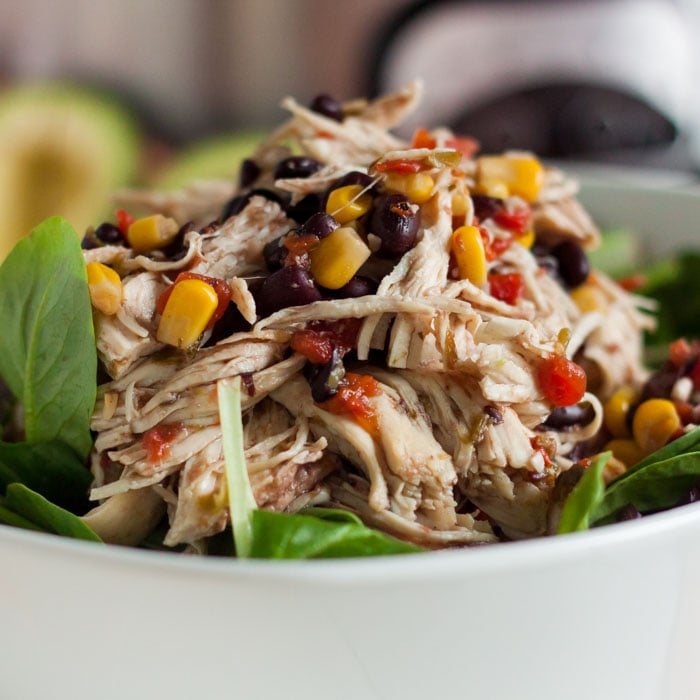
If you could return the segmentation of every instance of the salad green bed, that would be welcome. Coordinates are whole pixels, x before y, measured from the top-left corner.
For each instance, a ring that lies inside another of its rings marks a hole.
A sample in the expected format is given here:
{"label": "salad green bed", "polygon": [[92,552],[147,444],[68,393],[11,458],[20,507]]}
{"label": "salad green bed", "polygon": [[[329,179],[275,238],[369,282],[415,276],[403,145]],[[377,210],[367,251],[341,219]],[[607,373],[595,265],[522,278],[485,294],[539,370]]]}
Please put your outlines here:
{"label": "salad green bed", "polygon": [[[23,442],[0,442],[0,524],[98,542],[99,538],[79,516],[91,508],[86,496],[92,478],[86,463],[91,445],[89,425],[96,395],[97,364],[91,308],[83,258],[78,237],[66,221],[52,217],[16,246],[0,269],[0,292],[3,302],[0,312],[0,376],[22,409],[25,433]],[[407,553],[421,550],[365,526],[354,514],[334,509],[311,508],[294,515],[256,509],[243,456],[240,385],[221,383],[219,389],[229,503],[235,540],[221,551],[241,557],[284,559],[345,557]],[[593,460],[564,502],[558,528],[560,535],[614,522],[622,509],[631,505],[644,514],[674,506],[697,483],[700,476],[700,429],[695,429],[651,455],[607,486],[603,482],[603,471],[610,454],[606,452]],[[664,263],[650,270],[643,292],[660,301],[660,325],[652,343],[662,345],[680,336],[695,336],[700,315],[700,296],[688,292],[700,284],[700,255],[687,253],[672,263]],[[0,429],[8,418],[9,409],[0,405]]]}

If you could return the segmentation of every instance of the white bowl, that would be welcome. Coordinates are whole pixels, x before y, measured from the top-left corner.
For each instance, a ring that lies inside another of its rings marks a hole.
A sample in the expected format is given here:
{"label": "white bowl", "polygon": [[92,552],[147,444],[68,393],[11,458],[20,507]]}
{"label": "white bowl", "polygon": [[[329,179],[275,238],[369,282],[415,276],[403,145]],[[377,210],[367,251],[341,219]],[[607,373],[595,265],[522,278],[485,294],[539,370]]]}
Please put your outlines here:
{"label": "white bowl", "polygon": [[[695,659],[700,643],[700,507],[694,504],[651,517],[575,535],[465,550],[373,559],[300,562],[276,562],[203,559],[96,545],[0,527],[0,626],[3,642],[0,658],[0,698],[10,700],[71,700],[237,698],[248,700],[297,699],[322,696],[336,700],[411,700],[466,698],[497,700],[683,700],[700,697],[700,680]],[[607,186],[589,189],[583,196],[590,210],[603,225],[626,225],[640,231],[656,253],[676,244],[694,244],[696,222],[700,221],[700,197],[671,191]]]}

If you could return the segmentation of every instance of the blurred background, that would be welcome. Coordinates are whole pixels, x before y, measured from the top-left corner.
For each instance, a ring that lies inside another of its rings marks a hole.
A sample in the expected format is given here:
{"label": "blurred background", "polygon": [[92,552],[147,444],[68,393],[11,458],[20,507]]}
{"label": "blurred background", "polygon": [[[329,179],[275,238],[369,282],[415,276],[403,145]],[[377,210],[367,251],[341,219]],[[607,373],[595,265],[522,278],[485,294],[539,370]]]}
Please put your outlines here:
{"label": "blurred background", "polygon": [[424,104],[403,131],[408,135],[418,126],[446,125],[479,138],[485,151],[527,147],[547,158],[585,164],[613,164],[695,178],[700,160],[700,88],[696,79],[700,65],[700,2],[694,0],[392,0],[333,3],[322,0],[4,0],[0,5],[0,200],[4,221],[0,235],[0,260],[15,239],[49,214],[65,214],[79,230],[103,216],[110,191],[128,185],[172,188],[196,177],[235,176],[240,161],[265,131],[285,118],[278,102],[288,93],[305,103],[323,91],[342,100],[385,93],[419,76],[427,83]]}

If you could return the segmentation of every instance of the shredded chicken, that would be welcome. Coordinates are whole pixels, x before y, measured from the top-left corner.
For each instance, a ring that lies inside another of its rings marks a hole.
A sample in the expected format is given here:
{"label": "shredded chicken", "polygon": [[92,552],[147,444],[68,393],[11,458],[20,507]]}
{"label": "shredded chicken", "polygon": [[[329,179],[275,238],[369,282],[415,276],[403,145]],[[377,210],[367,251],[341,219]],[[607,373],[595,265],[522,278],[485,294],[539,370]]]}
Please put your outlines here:
{"label": "shredded chicken", "polygon": [[[429,548],[472,545],[546,534],[555,479],[576,464],[576,454],[602,433],[602,401],[622,384],[640,385],[646,377],[641,361],[641,335],[651,324],[645,304],[597,271],[571,284],[541,256],[564,240],[586,249],[598,244],[599,232],[576,198],[577,184],[558,170],[538,165],[537,194],[528,198],[509,192],[507,182],[479,210],[474,193],[486,194],[495,183],[483,181],[475,142],[460,142],[445,128],[431,132],[415,147],[390,133],[420,100],[421,84],[417,83],[377,101],[345,103],[341,120],[312,111],[289,97],[282,103],[292,116],[251,155],[260,172],[248,190],[237,191],[231,182],[199,183],[176,193],[130,192],[118,195],[122,205],[174,217],[184,228],[177,256],[160,249],[138,254],[123,245],[86,250],[84,258],[110,264],[122,277],[123,301],[117,314],[108,316],[95,309],[97,348],[109,380],[100,386],[92,424],[95,433],[92,498],[102,502],[87,518],[115,540],[114,528],[142,501],[146,512],[122,539],[136,540],[167,510],[166,545],[198,546],[230,524],[216,386],[219,380],[241,377],[245,460],[255,499],[259,508],[294,512],[313,502],[349,509],[370,526]],[[418,173],[429,188],[394,214],[416,220],[416,237],[401,255],[380,255],[383,232],[368,212],[339,223],[354,227],[370,258],[337,285],[305,300],[291,282],[277,290],[272,311],[262,315],[261,284],[272,285],[280,265],[314,278],[314,230],[301,231],[293,207],[310,195],[321,203],[340,179],[350,173],[364,181],[353,201],[368,197],[373,206]],[[161,319],[156,302],[183,271],[227,284],[231,305],[222,319],[206,328],[193,347],[171,347],[155,339]],[[559,408],[540,371],[555,357],[588,372],[588,390],[578,389],[571,401],[585,407],[586,420],[560,429],[547,423]],[[465,272],[453,243],[456,227],[476,231],[475,273]],[[306,176],[279,178],[275,174],[279,162],[299,153],[318,162]],[[355,273],[372,283],[359,297],[342,290]],[[221,220],[226,204],[236,195],[245,196],[239,212]],[[515,291],[498,293],[493,279],[510,280]],[[595,304],[583,304],[571,287],[581,288]],[[265,246],[274,243],[281,257],[271,260]],[[511,153],[502,157],[531,159],[533,155]]]}

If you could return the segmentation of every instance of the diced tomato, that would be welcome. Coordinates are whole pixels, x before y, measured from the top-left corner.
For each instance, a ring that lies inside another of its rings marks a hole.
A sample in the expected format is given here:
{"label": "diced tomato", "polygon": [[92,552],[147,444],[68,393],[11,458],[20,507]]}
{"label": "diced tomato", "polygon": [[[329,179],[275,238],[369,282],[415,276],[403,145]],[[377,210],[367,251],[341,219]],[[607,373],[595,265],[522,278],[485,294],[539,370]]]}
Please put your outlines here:
{"label": "diced tomato", "polygon": [[414,133],[412,141],[412,148],[421,148],[434,149],[436,146],[436,141],[425,128],[419,128]]}
{"label": "diced tomato", "polygon": [[685,338],[680,338],[670,343],[669,350],[669,358],[674,365],[679,368],[683,367],[688,361],[691,358],[692,352],[691,346]]}
{"label": "diced tomato", "polygon": [[124,209],[117,209],[115,212],[117,226],[123,235],[126,236],[129,227],[136,219]]}
{"label": "diced tomato", "polygon": [[646,277],[641,273],[637,273],[618,280],[618,284],[626,291],[630,292],[634,292],[642,287],[646,284]]}
{"label": "diced tomato", "polygon": [[159,296],[156,303],[156,309],[157,313],[162,314],[169,298],[176,284],[183,280],[190,279],[198,279],[208,284],[215,289],[218,299],[218,305],[206,328],[209,329],[223,316],[231,300],[231,289],[228,283],[224,280],[207,276],[191,272],[185,271],[178,274],[174,282],[165,289]]}
{"label": "diced tomato", "polygon": [[407,174],[420,172],[428,167],[421,161],[406,159],[397,159],[378,163],[375,167],[378,172],[394,172]]}
{"label": "diced tomato", "polygon": [[513,243],[513,238],[506,236],[501,236],[491,239],[485,229],[479,227],[484,247],[485,255],[487,261],[492,262],[501,256]]}
{"label": "diced tomato", "polygon": [[310,234],[302,235],[289,235],[284,238],[282,244],[288,251],[284,261],[284,266],[297,265],[308,269],[310,263],[309,254],[319,241],[317,236]]}
{"label": "diced tomato", "polygon": [[323,409],[333,414],[350,416],[368,432],[372,435],[377,435],[379,426],[378,415],[367,399],[377,396],[381,391],[377,380],[370,376],[347,372],[337,393],[330,399],[319,404]]}
{"label": "diced tomato", "polygon": [[493,273],[488,276],[490,290],[490,294],[494,297],[509,304],[514,305],[523,296],[524,290],[524,281],[522,275],[518,273],[502,273],[504,274]]}
{"label": "diced tomato", "polygon": [[548,453],[545,448],[541,443],[540,436],[536,436],[530,439],[530,443],[533,449],[541,454],[543,458],[545,467],[549,467],[552,465],[552,461]]}
{"label": "diced tomato", "polygon": [[362,324],[362,319],[348,318],[335,321],[314,321],[309,324],[309,328],[325,335],[330,338],[333,344],[339,351],[342,356],[351,350],[356,347],[358,334]]}
{"label": "diced tomato", "polygon": [[524,207],[509,211],[504,209],[494,215],[493,219],[498,225],[521,234],[526,232],[530,225],[532,217],[530,207]]}
{"label": "diced tomato", "polygon": [[325,364],[331,360],[333,351],[333,342],[329,336],[314,330],[306,329],[294,333],[292,337],[290,345],[293,350],[303,355],[311,362],[317,364]]}
{"label": "diced tomato", "polygon": [[576,363],[562,355],[553,355],[543,361],[537,371],[537,379],[545,398],[557,406],[568,406],[578,403],[585,393],[587,381],[585,371]]}
{"label": "diced tomato", "polygon": [[480,148],[480,144],[477,140],[467,136],[456,136],[445,141],[445,147],[459,151],[462,155],[463,159],[467,160],[471,159]]}
{"label": "diced tomato", "polygon": [[142,445],[147,454],[147,460],[152,463],[161,461],[168,456],[172,441],[183,432],[184,426],[180,423],[172,423],[159,425],[144,433],[142,440]]}

